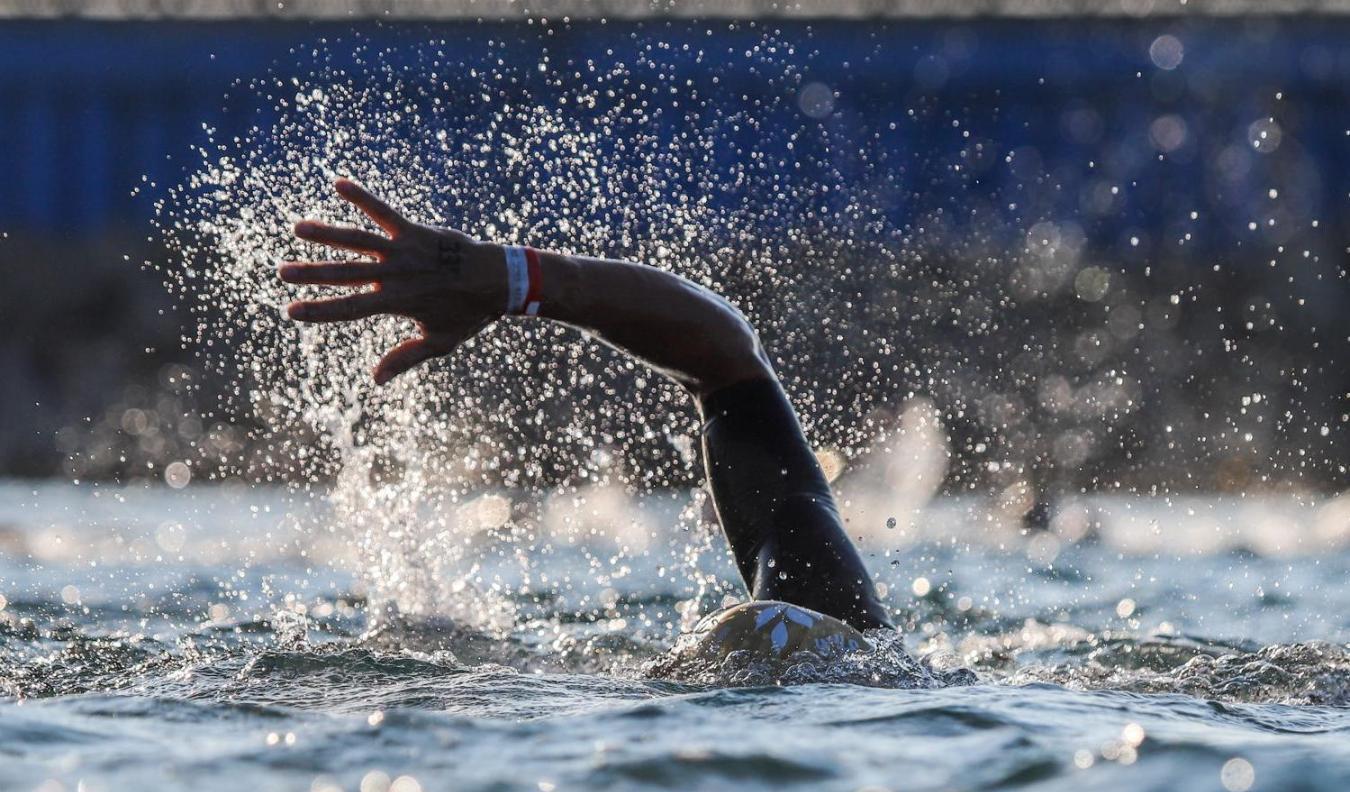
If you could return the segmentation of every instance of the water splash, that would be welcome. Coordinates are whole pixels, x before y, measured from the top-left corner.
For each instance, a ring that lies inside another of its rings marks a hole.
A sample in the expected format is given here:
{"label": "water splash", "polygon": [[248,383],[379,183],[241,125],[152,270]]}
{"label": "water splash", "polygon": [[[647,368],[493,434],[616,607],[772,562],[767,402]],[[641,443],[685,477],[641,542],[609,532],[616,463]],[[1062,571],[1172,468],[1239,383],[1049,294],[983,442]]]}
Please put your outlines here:
{"label": "water splash", "polygon": [[[267,452],[256,470],[225,470],[311,485],[332,480],[333,523],[318,530],[353,533],[368,567],[375,612],[449,616],[505,630],[513,615],[506,598],[527,591],[537,562],[530,556],[583,527],[559,528],[537,504],[544,487],[581,501],[618,487],[628,495],[697,481],[694,413],[676,388],[605,347],[556,325],[502,321],[449,358],[381,390],[367,374],[379,353],[405,335],[404,323],[384,318],[341,326],[305,327],[283,319],[284,304],[324,289],[289,290],[274,278],[278,261],[332,255],[292,240],[288,228],[301,217],[360,222],[328,187],[335,176],[355,177],[418,220],[454,225],[480,237],[645,261],[733,295],[766,335],[777,337],[781,366],[812,430],[850,457],[896,427],[883,420],[844,420],[894,396],[900,366],[881,367],[876,352],[838,355],[837,338],[805,329],[848,319],[862,279],[902,277],[908,241],[869,207],[869,190],[793,177],[803,160],[837,157],[827,126],[798,123],[801,76],[792,46],[768,35],[700,83],[682,78],[704,55],[697,49],[642,45],[610,65],[540,62],[516,67],[447,57],[443,41],[413,45],[401,52],[363,50],[350,68],[321,65],[304,76],[253,80],[241,93],[268,98],[249,136],[202,146],[200,170],[159,207],[162,226],[179,259],[163,272],[195,321],[194,348],[233,383],[230,409],[260,417]],[[724,113],[717,98],[751,75],[767,98],[755,112]],[[515,586],[476,577],[485,551],[515,556],[524,579]],[[698,602],[720,587],[698,571],[697,557],[708,541],[694,538],[688,564]],[[874,261],[880,273],[837,267],[845,259]],[[950,297],[928,301],[924,310],[942,313]],[[687,529],[702,521],[697,507],[681,519]]]}
{"label": "water splash", "polygon": [[[530,622],[553,651],[578,655],[648,624],[620,613],[618,587],[655,536],[676,526],[680,556],[677,619],[684,627],[725,602],[732,589],[705,561],[721,550],[697,498],[671,519],[646,520],[633,496],[678,491],[698,481],[694,412],[677,389],[611,350],[557,325],[503,321],[450,357],[380,390],[368,379],[370,365],[407,330],[387,317],[338,327],[294,325],[280,315],[289,300],[324,290],[285,290],[273,273],[279,260],[332,255],[293,241],[289,225],[302,217],[361,223],[328,189],[334,176],[354,176],[420,221],[452,224],[485,238],[637,260],[675,271],[731,296],[759,328],[832,477],[838,473],[844,511],[865,549],[887,556],[924,539],[1011,544],[1048,575],[1061,551],[1081,540],[1177,549],[1177,534],[1161,535],[1149,507],[1136,519],[1104,520],[1091,496],[1065,500],[1032,536],[1041,494],[1036,469],[1057,464],[1092,477],[1091,453],[1142,409],[1151,385],[1100,347],[1122,315],[1134,340],[1147,310],[1110,264],[1095,264],[1083,224],[982,194],[953,209],[954,188],[1002,166],[1015,176],[1009,195],[1047,181],[1039,159],[1020,149],[1002,157],[989,129],[921,98],[875,140],[939,119],[952,155],[921,153],[904,162],[845,124],[830,88],[808,78],[810,52],[773,34],[755,34],[751,47],[720,53],[712,66],[699,47],[634,36],[632,47],[599,64],[540,53],[536,61],[506,63],[501,40],[461,57],[436,40],[377,51],[357,41],[324,43],[309,53],[312,71],[242,84],[236,101],[257,111],[249,134],[204,145],[200,170],[161,207],[161,226],[179,255],[163,272],[193,318],[191,346],[231,382],[229,412],[257,417],[262,453],[246,459],[216,447],[202,453],[224,475],[288,481],[300,489],[328,490],[332,516],[310,528],[317,536],[355,537],[375,621],[450,620],[498,635]],[[571,617],[617,626],[605,636],[566,637],[553,616],[534,620],[542,598],[567,598]],[[978,486],[992,489],[994,506],[975,520],[964,504],[927,503],[934,493]],[[1074,312],[1073,329],[1037,321],[1052,298],[1113,307],[1113,312]],[[575,550],[594,587],[549,570],[557,555]],[[1346,536],[1338,513],[1319,521],[1319,542],[1337,546]],[[935,589],[927,576],[882,584],[925,597]],[[1197,549],[1231,539],[1192,520]],[[1263,517],[1257,540],[1290,549]],[[1140,471],[1150,467],[1145,454],[1120,440]],[[356,52],[350,66],[331,65],[337,50]]]}

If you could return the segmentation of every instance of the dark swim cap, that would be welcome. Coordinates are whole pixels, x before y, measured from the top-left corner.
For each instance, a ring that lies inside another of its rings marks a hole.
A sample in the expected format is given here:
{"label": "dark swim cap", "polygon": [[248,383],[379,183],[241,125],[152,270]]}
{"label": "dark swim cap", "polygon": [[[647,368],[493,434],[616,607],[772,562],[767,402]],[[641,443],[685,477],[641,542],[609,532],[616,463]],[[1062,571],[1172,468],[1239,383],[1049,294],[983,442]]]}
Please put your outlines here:
{"label": "dark swim cap", "polygon": [[701,620],[690,635],[697,643],[697,654],[708,659],[720,660],[732,652],[745,651],[764,658],[780,659],[798,652],[808,651],[822,657],[836,656],[850,652],[871,649],[872,645],[858,630],[835,618],[804,608],[780,601],[757,601],[739,605],[713,613]]}

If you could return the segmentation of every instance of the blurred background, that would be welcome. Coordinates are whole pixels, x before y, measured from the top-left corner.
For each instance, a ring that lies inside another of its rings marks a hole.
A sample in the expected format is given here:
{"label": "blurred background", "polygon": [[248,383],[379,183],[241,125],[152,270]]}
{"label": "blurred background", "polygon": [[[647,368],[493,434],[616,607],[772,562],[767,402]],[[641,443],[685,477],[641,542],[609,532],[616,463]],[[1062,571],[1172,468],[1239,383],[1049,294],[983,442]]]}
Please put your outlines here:
{"label": "blurred background", "polygon": [[[256,103],[222,99],[317,43],[359,31],[371,48],[406,39],[444,38],[467,51],[494,37],[524,57],[546,40],[551,52],[585,60],[644,37],[712,42],[708,50],[758,41],[767,29],[810,50],[788,124],[827,127],[834,140],[871,139],[884,156],[859,169],[842,152],[816,177],[874,179],[888,155],[908,181],[881,210],[915,233],[923,280],[969,299],[997,301],[1003,328],[975,339],[932,320],[908,391],[931,399],[950,434],[949,488],[982,486],[1010,468],[1045,489],[1344,490],[1350,482],[1346,447],[1350,413],[1350,283],[1346,276],[1350,212],[1350,2],[1059,1],[714,3],[304,2],[0,0],[0,411],[0,477],[161,478],[167,465],[202,448],[249,454],[251,417],[217,410],[219,383],[195,368],[182,320],[156,274],[140,265],[170,258],[151,223],[155,203],[197,166],[191,147],[246,132]],[[924,376],[923,351],[942,343],[962,362],[942,377]],[[748,108],[784,86],[747,75],[736,91]],[[996,229],[962,225],[976,211],[1001,217]],[[952,133],[953,128],[979,129],[980,140]],[[878,330],[860,321],[848,333]]]}

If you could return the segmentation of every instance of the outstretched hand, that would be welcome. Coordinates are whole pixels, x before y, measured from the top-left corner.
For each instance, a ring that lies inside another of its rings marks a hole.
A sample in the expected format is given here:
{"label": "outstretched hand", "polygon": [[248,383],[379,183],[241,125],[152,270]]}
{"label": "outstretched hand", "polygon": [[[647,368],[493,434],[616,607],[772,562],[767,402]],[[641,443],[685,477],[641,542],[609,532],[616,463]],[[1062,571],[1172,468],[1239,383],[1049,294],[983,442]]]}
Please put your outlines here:
{"label": "outstretched hand", "polygon": [[334,185],[337,193],[367,214],[388,236],[356,228],[335,226],[307,220],[297,224],[293,232],[301,239],[365,254],[365,260],[284,262],[279,269],[280,278],[288,283],[370,288],[334,298],[296,301],[288,306],[288,316],[302,322],[348,322],[385,313],[414,319],[420,333],[397,344],[384,355],[372,373],[380,385],[429,359],[447,354],[501,315],[506,287],[500,249],[477,241],[459,231],[414,224],[354,181],[339,178]]}

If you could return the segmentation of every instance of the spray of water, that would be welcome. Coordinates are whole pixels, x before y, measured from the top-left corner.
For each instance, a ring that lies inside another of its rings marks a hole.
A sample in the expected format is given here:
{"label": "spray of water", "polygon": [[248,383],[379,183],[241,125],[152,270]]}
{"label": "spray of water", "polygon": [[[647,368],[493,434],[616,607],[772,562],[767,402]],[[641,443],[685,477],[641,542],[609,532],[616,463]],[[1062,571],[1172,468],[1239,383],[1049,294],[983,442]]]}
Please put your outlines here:
{"label": "spray of water", "polygon": [[[743,49],[709,53],[693,45],[639,37],[604,63],[552,55],[542,46],[530,62],[509,59],[507,41],[466,56],[442,40],[377,50],[357,41],[325,43],[299,59],[318,65],[242,84],[233,100],[252,110],[256,123],[239,138],[212,134],[193,176],[160,206],[161,227],[178,255],[163,273],[193,318],[190,345],[231,383],[226,412],[255,417],[262,454],[237,473],[325,490],[332,517],[310,529],[352,538],[369,594],[371,617],[443,618],[498,633],[530,624],[553,653],[581,656],[616,632],[669,634],[645,615],[629,622],[619,613],[630,562],[675,533],[681,566],[658,577],[687,582],[675,611],[684,627],[735,592],[709,569],[708,556],[721,551],[700,499],[682,495],[700,480],[695,414],[684,394],[638,364],[568,328],[541,322],[501,321],[451,356],[379,389],[368,374],[381,352],[410,333],[396,318],[307,327],[284,318],[285,304],[324,289],[292,290],[274,277],[279,261],[333,256],[290,236],[301,217],[359,224],[364,220],[330,191],[334,177],[355,177],[418,221],[457,227],[481,238],[639,261],[674,271],[730,296],[758,328],[832,479],[841,473],[842,508],[865,551],[884,556],[916,540],[989,533],[993,543],[1016,537],[1038,497],[1031,467],[1056,463],[1075,471],[1143,401],[1129,363],[1104,354],[1089,358],[1035,307],[1057,293],[1087,305],[1132,299],[1108,268],[1086,265],[1087,240],[1077,223],[1040,214],[1026,186],[1045,183],[1043,169],[1015,151],[1003,156],[977,121],[918,98],[899,121],[868,131],[847,126],[832,89],[809,78],[810,52],[767,32]],[[963,510],[954,526],[926,507],[945,482],[948,490],[979,485],[998,493],[984,530]],[[1001,166],[1014,175],[1007,203],[985,191],[950,205],[962,185]],[[1027,557],[1049,566],[1062,544],[1082,538],[1056,524],[1028,543]],[[890,138],[920,127],[949,137],[903,161]],[[548,623],[560,610],[617,626],[576,637]],[[643,514],[632,499],[676,492],[668,515]],[[585,586],[551,568],[564,554],[589,572]],[[900,571],[901,585],[924,597],[933,584]]]}
{"label": "spray of water", "polygon": [[[906,236],[877,217],[863,190],[793,177],[802,160],[832,155],[828,130],[813,119],[791,45],[766,37],[697,84],[678,79],[704,52],[644,46],[610,64],[540,61],[511,68],[492,56],[476,63],[447,56],[444,41],[379,52],[361,49],[351,66],[320,65],[304,76],[270,77],[241,86],[240,95],[263,99],[249,135],[203,145],[199,171],[159,207],[161,227],[178,256],[163,272],[195,321],[191,345],[232,382],[227,410],[258,416],[267,453],[254,475],[307,487],[331,482],[332,523],[314,528],[354,536],[369,583],[373,612],[450,616],[484,627],[509,625],[516,614],[507,603],[548,578],[539,551],[596,532],[593,506],[611,492],[624,496],[697,481],[694,411],[677,389],[618,354],[563,327],[502,320],[449,358],[379,389],[368,374],[379,354],[409,332],[391,317],[340,326],[305,327],[287,321],[283,306],[300,295],[275,279],[278,262],[333,255],[292,239],[288,229],[302,217],[361,222],[329,189],[337,176],[355,177],[418,220],[460,228],[483,238],[642,261],[677,272],[735,297],[773,344],[811,430],[853,457],[893,423],[867,418],[869,408],[895,399],[900,366],[888,363],[897,346],[884,335],[867,339],[873,350],[839,349],[862,279],[888,284],[905,273]],[[756,114],[719,112],[724,77],[754,78],[768,99]],[[693,531],[685,556],[694,599],[718,602],[722,586],[697,571],[707,533]],[[482,556],[492,553],[516,560],[518,579],[483,578]],[[633,520],[619,497],[600,530],[622,539]],[[588,561],[601,581],[617,574],[612,561],[596,553]],[[686,530],[701,522],[697,501],[679,519]],[[542,507],[537,494],[546,487],[555,494]],[[846,255],[869,271],[840,266]]]}

